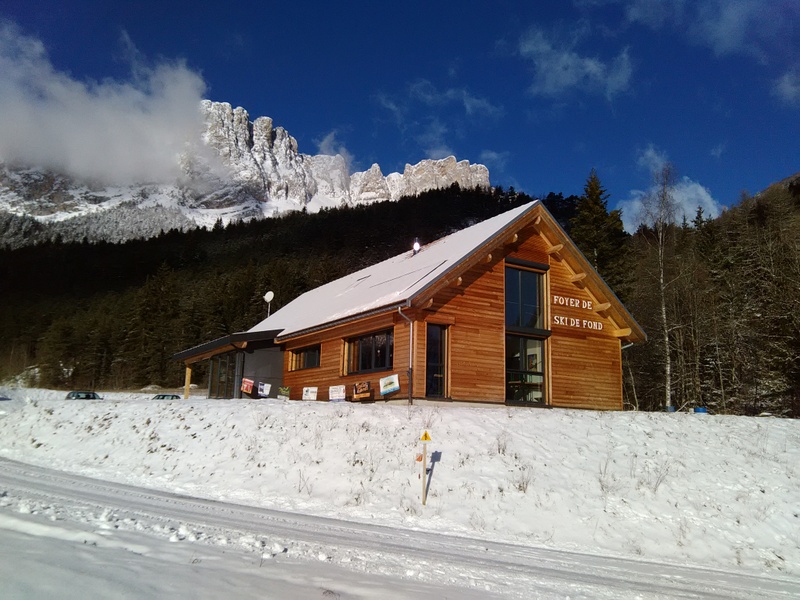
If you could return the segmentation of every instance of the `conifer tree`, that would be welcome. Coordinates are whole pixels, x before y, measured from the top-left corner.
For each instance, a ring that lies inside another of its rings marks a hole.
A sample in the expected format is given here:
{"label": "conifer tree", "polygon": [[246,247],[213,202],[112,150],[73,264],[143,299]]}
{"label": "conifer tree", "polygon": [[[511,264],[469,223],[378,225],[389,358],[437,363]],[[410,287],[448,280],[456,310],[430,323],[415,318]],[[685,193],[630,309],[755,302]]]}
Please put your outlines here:
{"label": "conifer tree", "polygon": [[608,211],[608,193],[602,185],[594,167],[586,181],[583,195],[578,199],[575,216],[572,218],[570,234],[573,240],[596,270],[620,297],[624,296],[626,285],[626,256],[628,249],[628,235],[624,230],[621,217],[621,211],[617,210]]}

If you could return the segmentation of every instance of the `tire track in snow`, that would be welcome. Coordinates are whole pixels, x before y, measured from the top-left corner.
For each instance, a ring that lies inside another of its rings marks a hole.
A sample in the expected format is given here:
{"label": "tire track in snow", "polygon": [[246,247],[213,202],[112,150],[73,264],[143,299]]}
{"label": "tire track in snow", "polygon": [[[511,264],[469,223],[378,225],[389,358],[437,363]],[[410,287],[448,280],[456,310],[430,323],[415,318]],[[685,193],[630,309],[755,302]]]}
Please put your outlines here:
{"label": "tire track in snow", "polygon": [[42,511],[58,512],[58,518],[84,521],[113,520],[115,527],[133,528],[194,543],[237,545],[246,549],[308,560],[324,560],[351,570],[411,578],[416,581],[441,582],[523,598],[533,595],[579,598],[699,598],[744,599],[758,596],[763,599],[800,597],[800,582],[795,580],[576,553],[430,533],[240,505],[98,480],[0,458],[0,485],[8,496],[20,502],[37,503]]}

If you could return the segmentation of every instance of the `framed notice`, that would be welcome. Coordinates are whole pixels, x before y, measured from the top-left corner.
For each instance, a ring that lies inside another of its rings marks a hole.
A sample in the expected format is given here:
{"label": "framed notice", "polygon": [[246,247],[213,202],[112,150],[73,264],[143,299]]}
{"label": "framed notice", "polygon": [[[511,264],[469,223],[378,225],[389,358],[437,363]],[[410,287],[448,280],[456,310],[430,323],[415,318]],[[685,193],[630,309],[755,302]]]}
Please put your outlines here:
{"label": "framed notice", "polygon": [[271,389],[271,384],[262,382],[258,382],[258,396],[262,398],[268,397]]}
{"label": "framed notice", "polygon": [[317,395],[318,387],[304,387],[302,397],[303,400],[317,400]]}
{"label": "framed notice", "polygon": [[382,396],[398,391],[400,388],[399,381],[399,377],[396,373],[387,377],[380,379],[380,393]]}
{"label": "framed notice", "polygon": [[336,386],[329,386],[329,400],[335,402],[344,401],[346,398],[346,386],[342,385]]}
{"label": "framed notice", "polygon": [[252,393],[255,381],[243,377],[240,388],[242,392],[248,394]]}

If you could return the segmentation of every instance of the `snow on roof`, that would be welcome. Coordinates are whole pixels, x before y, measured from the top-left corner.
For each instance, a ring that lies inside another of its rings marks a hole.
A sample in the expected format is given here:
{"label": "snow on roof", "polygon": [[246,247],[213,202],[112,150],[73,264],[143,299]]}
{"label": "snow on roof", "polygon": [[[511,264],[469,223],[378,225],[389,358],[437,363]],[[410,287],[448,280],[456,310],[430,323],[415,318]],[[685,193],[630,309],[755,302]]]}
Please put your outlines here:
{"label": "snow on roof", "polygon": [[403,305],[443,275],[456,267],[475,250],[519,218],[535,205],[534,201],[454,233],[424,246],[414,255],[411,250],[309,291],[294,300],[252,328],[247,332],[257,332],[271,330],[282,330],[279,337],[284,337],[374,311],[392,308]]}

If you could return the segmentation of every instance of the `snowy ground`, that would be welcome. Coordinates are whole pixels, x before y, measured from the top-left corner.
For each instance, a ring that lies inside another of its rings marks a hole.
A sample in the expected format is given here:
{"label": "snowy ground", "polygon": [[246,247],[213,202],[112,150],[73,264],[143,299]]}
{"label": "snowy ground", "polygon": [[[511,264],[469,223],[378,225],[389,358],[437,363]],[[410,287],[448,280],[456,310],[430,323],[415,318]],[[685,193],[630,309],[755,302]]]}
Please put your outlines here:
{"label": "snowy ground", "polygon": [[[87,586],[110,578],[107,597],[142,596],[216,597],[223,588],[237,597],[264,597],[290,598],[526,597],[523,587],[534,585],[521,575],[494,576],[474,566],[457,575],[428,572],[401,550],[417,536],[422,550],[442,553],[442,565],[469,561],[451,540],[463,538],[465,548],[498,544],[493,555],[518,553],[522,562],[506,565],[486,557],[487,568],[512,570],[537,556],[541,565],[558,551],[558,561],[590,564],[598,572],[603,561],[628,560],[607,568],[643,571],[632,582],[658,576],[658,566],[689,582],[694,575],[679,568],[704,568],[742,589],[762,589],[764,598],[800,595],[800,493],[796,479],[800,462],[800,421],[687,414],[620,413],[475,407],[220,400],[152,401],[152,394],[107,393],[102,401],[65,401],[63,391],[0,389],[11,400],[0,402],[0,456],[85,477],[315,518],[314,530],[321,536],[332,527],[323,517],[354,523],[354,533],[320,547],[287,533],[278,540],[267,535],[271,528],[224,527],[209,517],[192,520],[216,527],[201,532],[176,518],[160,521],[152,517],[167,509],[140,506],[132,493],[107,491],[84,504],[62,491],[22,484],[0,477],[1,579],[19,597],[48,597],[69,576]],[[601,596],[598,577],[580,588],[537,587],[528,597],[621,597],[619,588]],[[654,585],[653,597],[632,583],[629,598],[680,597],[726,597],[718,589],[696,585],[697,596]],[[387,527],[399,541],[395,551],[354,559],[357,544],[386,544],[386,533],[365,528]],[[428,457],[432,462],[426,506],[422,506],[421,464],[416,461],[422,432],[429,431]],[[192,592],[169,577],[178,574],[191,582]],[[37,471],[27,475],[29,482],[46,476]],[[448,542],[436,551],[436,536]],[[128,559],[112,565],[117,552]],[[102,510],[116,496],[118,506]],[[736,577],[753,577],[740,585]]]}

